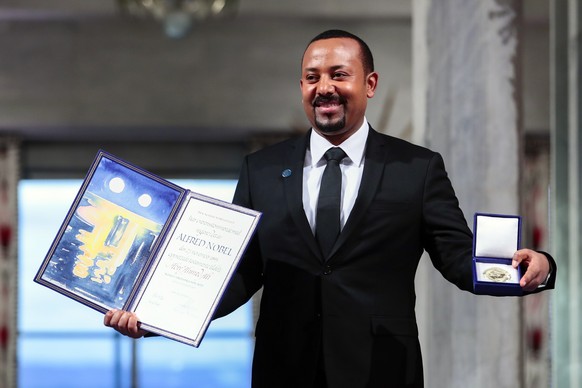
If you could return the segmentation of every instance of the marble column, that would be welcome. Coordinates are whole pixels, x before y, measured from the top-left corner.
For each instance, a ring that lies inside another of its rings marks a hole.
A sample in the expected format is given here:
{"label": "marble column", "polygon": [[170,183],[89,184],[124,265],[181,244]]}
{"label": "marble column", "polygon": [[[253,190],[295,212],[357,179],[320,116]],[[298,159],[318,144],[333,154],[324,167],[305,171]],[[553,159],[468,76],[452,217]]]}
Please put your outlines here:
{"label": "marble column", "polygon": [[581,331],[582,313],[580,306],[582,287],[582,242],[580,236],[582,229],[580,209],[582,202],[581,150],[582,146],[582,49],[580,37],[582,30],[582,3],[578,0],[552,0],[551,5],[551,78],[552,86],[551,104],[552,108],[551,129],[551,198],[551,223],[552,227],[551,246],[558,262],[557,284],[552,312],[553,320],[553,342],[552,346],[553,386],[560,387],[582,387],[582,335]]}
{"label": "marble column", "polygon": [[[520,214],[519,190],[522,134],[520,115],[518,59],[520,0],[415,0],[413,7],[413,59],[414,129],[413,140],[441,153],[470,227],[474,212]],[[471,295],[446,282],[426,257],[417,276],[418,303],[417,307],[427,387],[464,387],[523,387],[523,369],[521,363],[521,300],[517,298],[499,298]]]}

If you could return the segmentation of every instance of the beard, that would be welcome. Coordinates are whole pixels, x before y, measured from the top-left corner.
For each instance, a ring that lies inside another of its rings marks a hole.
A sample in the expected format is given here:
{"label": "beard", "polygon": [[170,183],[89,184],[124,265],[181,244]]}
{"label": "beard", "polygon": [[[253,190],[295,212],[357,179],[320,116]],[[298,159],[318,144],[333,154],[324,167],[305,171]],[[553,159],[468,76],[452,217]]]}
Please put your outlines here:
{"label": "beard", "polygon": [[323,121],[316,115],[315,120],[316,127],[323,133],[331,133],[336,132],[342,130],[345,126],[346,122],[345,115],[340,118],[333,121],[329,120]]}
{"label": "beard", "polygon": [[321,132],[326,133],[331,133],[336,132],[341,130],[345,127],[346,123],[345,110],[341,117],[335,119],[322,116],[317,114],[316,107],[321,104],[328,102],[337,102],[344,106],[345,106],[345,99],[339,96],[335,95],[334,96],[326,97],[320,96],[316,97],[313,103],[314,111],[314,118],[316,126]]}

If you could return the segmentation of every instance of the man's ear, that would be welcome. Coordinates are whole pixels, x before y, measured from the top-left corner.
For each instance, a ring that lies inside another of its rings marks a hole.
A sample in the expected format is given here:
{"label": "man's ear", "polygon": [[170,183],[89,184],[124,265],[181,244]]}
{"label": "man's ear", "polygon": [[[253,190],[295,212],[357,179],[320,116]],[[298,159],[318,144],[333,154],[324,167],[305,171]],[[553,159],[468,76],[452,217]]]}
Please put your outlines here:
{"label": "man's ear", "polygon": [[367,96],[368,98],[372,98],[374,96],[378,81],[379,76],[377,72],[373,72],[368,75],[366,80],[367,88]]}

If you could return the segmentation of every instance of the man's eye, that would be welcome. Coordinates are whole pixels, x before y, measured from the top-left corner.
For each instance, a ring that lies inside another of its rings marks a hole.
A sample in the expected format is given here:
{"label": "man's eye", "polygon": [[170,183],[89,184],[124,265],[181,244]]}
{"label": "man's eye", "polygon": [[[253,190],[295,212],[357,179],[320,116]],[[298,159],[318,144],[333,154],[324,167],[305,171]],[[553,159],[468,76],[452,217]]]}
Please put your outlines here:
{"label": "man's eye", "polygon": [[345,74],[344,73],[336,72],[338,73],[334,73],[333,76],[334,79],[341,78],[345,77]]}
{"label": "man's eye", "polygon": [[307,75],[306,77],[305,75],[305,80],[309,82],[313,82],[317,80],[317,76],[313,75]]}

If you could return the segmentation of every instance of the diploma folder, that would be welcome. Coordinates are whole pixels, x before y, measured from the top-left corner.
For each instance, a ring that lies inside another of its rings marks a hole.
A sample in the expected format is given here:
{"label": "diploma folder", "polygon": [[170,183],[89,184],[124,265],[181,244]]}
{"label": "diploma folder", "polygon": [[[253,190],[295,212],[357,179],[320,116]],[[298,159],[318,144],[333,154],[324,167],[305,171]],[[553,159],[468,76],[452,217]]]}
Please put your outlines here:
{"label": "diploma folder", "polygon": [[143,329],[196,347],[200,344],[216,309],[259,222],[262,213],[187,190],[112,155],[100,149],[94,160],[69,211],[35,277],[34,281],[103,313],[111,309],[120,309],[135,312],[139,318]]}

